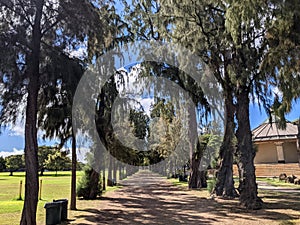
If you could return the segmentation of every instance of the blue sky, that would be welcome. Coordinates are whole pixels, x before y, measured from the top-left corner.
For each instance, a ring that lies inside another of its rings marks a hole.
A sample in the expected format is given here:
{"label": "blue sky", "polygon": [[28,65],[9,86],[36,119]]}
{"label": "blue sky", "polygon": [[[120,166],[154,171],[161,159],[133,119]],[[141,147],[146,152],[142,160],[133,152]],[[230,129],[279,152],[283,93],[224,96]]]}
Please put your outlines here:
{"label": "blue sky", "polygon": [[[16,125],[16,126],[2,130],[2,132],[0,136],[0,156],[6,156],[10,154],[20,154],[23,152],[24,146],[24,135],[23,128],[21,124]],[[257,105],[251,105],[250,110],[250,114],[251,128],[253,129],[258,126],[264,121],[267,119],[267,115],[262,108],[261,111]],[[287,119],[291,121],[292,121],[299,118],[300,116],[300,103],[295,103],[292,112],[287,115]],[[39,134],[39,145],[53,145],[56,143],[55,140],[49,141],[51,140],[43,140]]]}
{"label": "blue sky", "polygon": [[[258,126],[268,118],[263,108],[261,111],[257,105],[253,105],[250,107],[250,111],[251,129],[257,128],[256,127]],[[295,102],[293,105],[293,109],[290,113],[286,115],[287,120],[292,121],[300,118],[300,102]]]}
{"label": "blue sky", "polygon": [[[0,139],[0,156],[4,156],[5,157],[11,154],[21,154],[25,151],[23,151],[25,142],[24,135],[24,130],[23,125],[20,123],[16,125],[9,128],[3,129],[1,130]],[[38,143],[40,146],[43,145],[55,145],[57,141],[53,140],[43,140],[41,133],[39,136]]]}

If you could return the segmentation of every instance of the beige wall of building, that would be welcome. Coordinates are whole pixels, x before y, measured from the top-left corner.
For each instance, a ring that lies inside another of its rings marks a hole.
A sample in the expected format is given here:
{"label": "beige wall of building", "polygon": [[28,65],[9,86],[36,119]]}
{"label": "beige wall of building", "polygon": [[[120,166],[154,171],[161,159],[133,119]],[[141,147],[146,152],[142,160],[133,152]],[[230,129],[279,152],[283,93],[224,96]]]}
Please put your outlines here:
{"label": "beige wall of building", "polygon": [[[256,143],[257,149],[256,155],[254,161],[255,164],[266,163],[278,163],[278,157],[283,157],[277,155],[280,154],[278,150],[278,142],[276,146],[275,142],[271,142],[267,143],[266,142],[264,143]],[[292,142],[285,142],[280,145],[283,149],[283,154],[285,163],[298,163],[298,159],[296,141]]]}
{"label": "beige wall of building", "polygon": [[278,161],[277,156],[277,152],[276,147],[274,143],[259,143],[261,144],[256,144],[257,148],[256,157],[255,155],[254,163],[277,163]]}
{"label": "beige wall of building", "polygon": [[296,142],[287,142],[289,143],[284,143],[284,148],[285,162],[288,163],[297,163],[298,161],[297,149]]}

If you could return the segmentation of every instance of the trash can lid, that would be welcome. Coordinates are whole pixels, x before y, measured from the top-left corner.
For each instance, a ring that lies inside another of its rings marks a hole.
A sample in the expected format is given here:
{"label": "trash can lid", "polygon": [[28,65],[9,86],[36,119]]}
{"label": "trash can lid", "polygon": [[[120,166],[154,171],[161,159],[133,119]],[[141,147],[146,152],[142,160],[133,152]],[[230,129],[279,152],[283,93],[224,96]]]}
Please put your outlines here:
{"label": "trash can lid", "polygon": [[53,202],[64,201],[68,201],[68,199],[53,199]]}
{"label": "trash can lid", "polygon": [[51,202],[49,203],[45,203],[44,208],[49,208],[58,207],[60,204],[60,202]]}

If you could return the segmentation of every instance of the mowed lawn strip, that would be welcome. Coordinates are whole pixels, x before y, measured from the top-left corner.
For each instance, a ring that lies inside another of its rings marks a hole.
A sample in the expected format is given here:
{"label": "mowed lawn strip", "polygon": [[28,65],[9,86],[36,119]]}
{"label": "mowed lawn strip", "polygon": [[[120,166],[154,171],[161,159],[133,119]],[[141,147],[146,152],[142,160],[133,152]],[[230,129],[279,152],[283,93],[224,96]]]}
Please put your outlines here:
{"label": "mowed lawn strip", "polygon": [[[23,205],[23,200],[17,200],[19,197],[19,193],[20,181],[22,181],[22,199],[24,199],[25,187],[25,172],[15,172],[13,176],[9,176],[9,173],[0,173],[0,225],[10,225],[19,224],[22,209]],[[70,199],[70,190],[71,174],[69,171],[63,172],[58,172],[58,176],[55,176],[55,172],[45,172],[44,175],[39,178],[42,180],[42,200],[40,200],[38,204],[37,215],[37,220],[39,224],[45,224],[45,211],[44,206],[46,202],[51,202],[55,199],[65,198]],[[82,172],[77,172],[77,177],[79,180],[82,175]]]}
{"label": "mowed lawn strip", "polygon": [[[0,175],[0,225],[17,225],[20,221],[23,204],[25,189],[25,172],[14,172],[13,176],[9,176],[9,172],[2,172]],[[42,180],[42,194],[41,199],[38,203],[37,214],[37,224],[45,224],[45,211],[44,207],[45,203],[54,201],[52,199],[68,199],[70,202],[71,178],[71,171],[59,171],[56,177],[54,172],[44,172],[44,176],[40,176],[38,180]],[[77,204],[79,209],[89,202],[85,201],[78,200]],[[22,200],[17,200],[19,197],[19,193],[20,181],[22,181]],[[119,188],[119,186],[111,187],[106,186],[108,191],[113,191]],[[81,179],[83,172],[78,170],[77,175],[77,181]],[[69,211],[70,217],[73,214],[79,214],[75,211],[71,213]],[[120,173],[117,173],[118,178]],[[108,173],[106,172],[106,178]]]}

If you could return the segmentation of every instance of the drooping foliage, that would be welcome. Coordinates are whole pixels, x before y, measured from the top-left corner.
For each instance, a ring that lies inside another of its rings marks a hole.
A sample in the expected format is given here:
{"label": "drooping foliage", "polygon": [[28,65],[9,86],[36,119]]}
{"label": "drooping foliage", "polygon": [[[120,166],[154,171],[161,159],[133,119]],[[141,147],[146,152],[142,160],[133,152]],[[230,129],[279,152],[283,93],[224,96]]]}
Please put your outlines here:
{"label": "drooping foliage", "polygon": [[[163,42],[171,41],[188,48],[200,57],[209,66],[211,73],[219,83],[222,88],[225,102],[225,134],[220,153],[221,161],[217,183],[219,186],[218,195],[236,196],[232,176],[232,166],[234,149],[233,142],[235,134],[237,138],[237,154],[239,159],[240,177],[240,199],[242,204],[249,208],[261,208],[261,202],[257,195],[253,162],[255,151],[252,146],[252,142],[249,117],[249,105],[251,99],[257,99],[260,105],[264,107],[269,114],[274,101],[274,93],[272,88],[280,82],[281,89],[285,90],[285,96],[279,104],[283,112],[289,110],[292,98],[297,97],[297,88],[290,84],[298,80],[297,72],[293,73],[297,60],[296,48],[292,50],[291,46],[296,47],[297,25],[293,22],[297,16],[296,10],[300,3],[292,1],[242,1],[172,1],[166,0],[164,1],[132,1],[133,8],[128,7],[128,18],[134,17],[133,21],[140,21],[138,27],[134,22],[133,29],[137,31],[137,39],[157,39]],[[286,54],[276,57],[276,51],[279,55],[284,48]],[[287,87],[291,87],[294,91],[287,91]],[[286,9],[293,7],[292,4],[296,6],[290,11]],[[273,43],[282,43],[279,46]]]}
{"label": "drooping foliage", "polygon": [[[26,177],[25,198],[21,224],[36,224],[36,208],[38,197],[38,178],[37,173],[38,169],[37,148],[37,113],[42,108],[38,100],[42,86],[53,86],[52,91],[62,85],[60,79],[54,76],[71,72],[69,62],[65,68],[63,62],[68,61],[82,49],[86,49],[86,57],[78,56],[90,60],[95,56],[103,54],[104,49],[110,47],[118,26],[110,26],[111,22],[115,17],[112,13],[116,10],[104,1],[90,1],[86,0],[74,1],[52,1],[44,0],[38,1],[6,0],[0,2],[1,15],[0,28],[1,26],[0,42],[1,50],[0,63],[2,86],[0,121],[2,125],[11,122],[15,122],[17,117],[22,111],[22,106],[26,106],[24,112],[25,116],[25,149]],[[70,78],[73,74],[68,74]]]}

